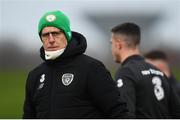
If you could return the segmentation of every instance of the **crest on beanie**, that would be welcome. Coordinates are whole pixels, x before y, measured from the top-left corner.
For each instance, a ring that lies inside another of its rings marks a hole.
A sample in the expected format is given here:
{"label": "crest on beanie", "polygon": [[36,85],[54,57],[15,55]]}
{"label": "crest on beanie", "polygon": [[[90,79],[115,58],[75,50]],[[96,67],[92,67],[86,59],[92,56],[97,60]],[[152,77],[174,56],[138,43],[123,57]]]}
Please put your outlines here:
{"label": "crest on beanie", "polygon": [[44,14],[41,18],[38,25],[38,30],[39,36],[41,32],[44,27],[51,26],[55,27],[59,29],[62,29],[65,34],[66,37],[68,42],[71,41],[72,35],[71,36],[72,32],[71,34],[70,23],[69,18],[63,13],[62,12],[57,10],[58,11],[51,11]]}
{"label": "crest on beanie", "polygon": [[56,16],[54,15],[48,15],[47,14],[46,19],[48,22],[53,22],[56,18]]}

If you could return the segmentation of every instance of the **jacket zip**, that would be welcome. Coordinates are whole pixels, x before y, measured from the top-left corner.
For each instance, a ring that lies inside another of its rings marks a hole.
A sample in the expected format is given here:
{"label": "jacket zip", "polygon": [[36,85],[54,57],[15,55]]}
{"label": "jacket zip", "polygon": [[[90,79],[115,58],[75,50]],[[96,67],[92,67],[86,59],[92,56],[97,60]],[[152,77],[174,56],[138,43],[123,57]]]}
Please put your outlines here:
{"label": "jacket zip", "polygon": [[53,101],[54,97],[53,99],[54,95],[54,91],[53,93],[54,89],[54,76],[55,72],[53,71],[55,71],[53,66],[52,65],[50,71],[51,69],[51,77],[50,81],[51,85],[50,88],[51,86],[50,91],[50,115],[49,115],[52,119],[53,117],[52,115],[53,111],[53,104],[54,102]]}

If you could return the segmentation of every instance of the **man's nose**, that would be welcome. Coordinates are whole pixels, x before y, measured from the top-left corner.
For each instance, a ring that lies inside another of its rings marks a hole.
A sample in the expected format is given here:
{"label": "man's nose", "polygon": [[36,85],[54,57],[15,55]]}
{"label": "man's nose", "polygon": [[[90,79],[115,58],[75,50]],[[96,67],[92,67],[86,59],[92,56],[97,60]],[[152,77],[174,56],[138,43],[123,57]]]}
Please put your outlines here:
{"label": "man's nose", "polygon": [[52,33],[49,33],[49,42],[51,43],[55,41],[54,37],[53,37]]}

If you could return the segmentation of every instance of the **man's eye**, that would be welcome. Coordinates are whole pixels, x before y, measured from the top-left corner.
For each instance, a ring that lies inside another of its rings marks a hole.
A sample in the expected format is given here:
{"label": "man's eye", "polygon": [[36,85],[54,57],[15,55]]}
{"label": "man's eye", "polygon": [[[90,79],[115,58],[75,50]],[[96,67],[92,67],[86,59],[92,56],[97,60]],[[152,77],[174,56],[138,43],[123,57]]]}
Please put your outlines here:
{"label": "man's eye", "polygon": [[60,32],[52,32],[53,37],[54,36],[57,36],[61,34]]}
{"label": "man's eye", "polygon": [[45,38],[48,38],[50,34],[55,37],[57,37],[63,32],[60,31],[55,32],[43,33],[41,36]]}
{"label": "man's eye", "polygon": [[46,34],[42,34],[42,37],[48,37],[49,35],[49,33],[44,33]]}

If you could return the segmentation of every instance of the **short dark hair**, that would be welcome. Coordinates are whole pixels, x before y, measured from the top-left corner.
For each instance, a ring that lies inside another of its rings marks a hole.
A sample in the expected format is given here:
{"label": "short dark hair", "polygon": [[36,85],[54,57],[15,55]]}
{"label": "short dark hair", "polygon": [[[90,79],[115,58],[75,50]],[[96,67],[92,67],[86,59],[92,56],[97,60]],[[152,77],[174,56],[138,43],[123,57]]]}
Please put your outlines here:
{"label": "short dark hair", "polygon": [[168,57],[167,56],[163,51],[158,50],[154,50],[152,51],[151,51],[145,54],[144,55],[145,58],[155,60],[162,59],[160,60],[168,61]]}
{"label": "short dark hair", "polygon": [[129,42],[133,43],[133,45],[137,45],[140,44],[140,37],[141,35],[140,28],[137,24],[133,23],[122,23],[124,24],[120,24],[116,26],[111,29],[111,32],[115,34],[123,34],[128,36],[132,38]]}

